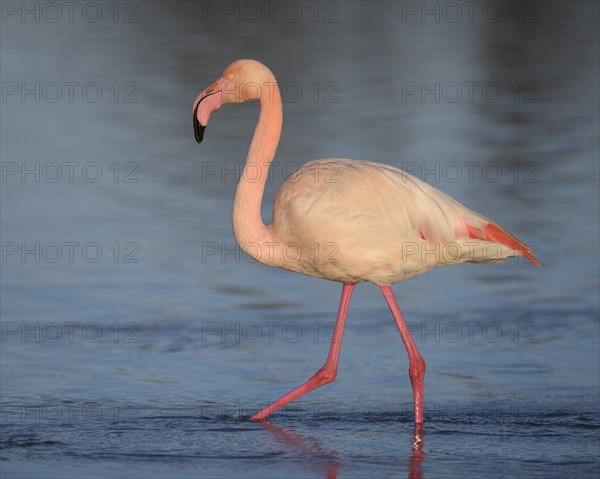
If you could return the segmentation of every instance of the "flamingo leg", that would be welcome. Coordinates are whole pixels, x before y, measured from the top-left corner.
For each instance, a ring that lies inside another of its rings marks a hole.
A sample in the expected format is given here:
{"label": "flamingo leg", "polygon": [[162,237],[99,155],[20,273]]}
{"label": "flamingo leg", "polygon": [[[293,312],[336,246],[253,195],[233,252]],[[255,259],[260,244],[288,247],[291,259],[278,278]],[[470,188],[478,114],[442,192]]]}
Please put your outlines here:
{"label": "flamingo leg", "polygon": [[413,390],[414,402],[414,415],[416,424],[423,423],[423,385],[426,365],[410,333],[390,286],[380,286],[381,289],[391,311],[400,333],[409,357],[409,373]]}
{"label": "flamingo leg", "polygon": [[324,366],[320,369],[308,380],[300,386],[285,395],[250,418],[252,421],[262,420],[277,410],[301,396],[317,388],[333,381],[336,376],[339,356],[348,308],[355,284],[353,283],[343,284],[342,294],[333,336],[328,356]]}

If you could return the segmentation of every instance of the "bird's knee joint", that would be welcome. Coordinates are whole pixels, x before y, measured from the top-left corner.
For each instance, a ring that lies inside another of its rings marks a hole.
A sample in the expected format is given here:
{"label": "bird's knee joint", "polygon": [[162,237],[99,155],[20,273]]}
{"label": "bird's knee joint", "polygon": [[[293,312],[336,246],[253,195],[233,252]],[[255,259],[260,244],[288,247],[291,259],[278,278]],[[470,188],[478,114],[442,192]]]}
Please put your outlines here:
{"label": "bird's knee joint", "polygon": [[335,380],[337,373],[337,371],[328,369],[324,367],[318,371],[317,376],[319,380],[320,385],[322,385],[330,383]]}
{"label": "bird's knee joint", "polygon": [[410,365],[409,372],[411,379],[421,379],[424,377],[426,370],[426,366],[425,362],[421,360],[421,361],[415,363]]}

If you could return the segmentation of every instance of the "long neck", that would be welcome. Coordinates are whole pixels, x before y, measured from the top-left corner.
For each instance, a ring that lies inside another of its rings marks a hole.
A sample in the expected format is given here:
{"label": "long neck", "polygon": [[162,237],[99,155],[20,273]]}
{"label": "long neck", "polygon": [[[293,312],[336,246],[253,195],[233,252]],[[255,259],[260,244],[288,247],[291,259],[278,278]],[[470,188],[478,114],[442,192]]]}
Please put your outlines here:
{"label": "long neck", "polygon": [[261,205],[266,181],[270,164],[273,161],[280,137],[282,125],[282,108],[280,92],[273,80],[273,87],[264,92],[260,99],[260,109],[259,118],[249,150],[246,162],[237,188],[233,205],[233,228],[235,237],[242,248],[249,243],[262,243],[270,240],[270,229],[263,222],[261,216]]}

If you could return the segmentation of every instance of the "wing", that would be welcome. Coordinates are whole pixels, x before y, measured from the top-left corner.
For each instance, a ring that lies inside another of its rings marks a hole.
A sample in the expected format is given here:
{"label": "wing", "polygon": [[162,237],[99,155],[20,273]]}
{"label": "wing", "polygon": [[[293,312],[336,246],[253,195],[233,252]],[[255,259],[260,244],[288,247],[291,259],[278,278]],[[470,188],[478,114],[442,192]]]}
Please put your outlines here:
{"label": "wing", "polygon": [[[440,191],[399,169],[365,161],[332,159],[310,162],[285,181],[277,195],[274,208],[273,225],[278,237],[307,246],[335,244],[337,261],[336,272],[322,270],[303,272],[331,279],[335,273],[344,280],[370,281],[378,284],[390,284],[426,271],[432,267],[467,261],[478,262],[496,262],[519,253],[536,261],[528,247],[488,219],[468,209]],[[493,251],[489,251],[489,243],[496,245]],[[303,266],[310,269],[315,264]]]}

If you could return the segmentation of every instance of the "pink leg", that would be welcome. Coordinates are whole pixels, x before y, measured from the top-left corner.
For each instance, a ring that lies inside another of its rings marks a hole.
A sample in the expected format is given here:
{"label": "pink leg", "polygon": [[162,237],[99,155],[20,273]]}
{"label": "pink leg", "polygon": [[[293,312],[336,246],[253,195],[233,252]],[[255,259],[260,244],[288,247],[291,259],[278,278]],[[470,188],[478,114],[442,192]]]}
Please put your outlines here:
{"label": "pink leg", "polygon": [[325,365],[314,374],[310,379],[300,386],[285,395],[250,418],[252,420],[262,420],[277,410],[301,396],[323,385],[330,383],[335,379],[337,372],[337,368],[343,333],[350,300],[355,284],[344,284],[340,304],[333,336],[328,356]]}
{"label": "pink leg", "polygon": [[389,306],[400,333],[409,357],[409,373],[413,390],[415,424],[423,423],[423,385],[426,365],[409,331],[399,307],[390,286],[381,286],[380,288]]}

